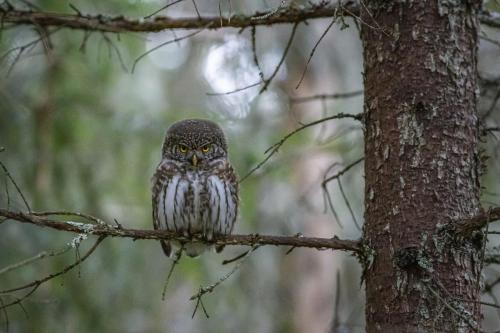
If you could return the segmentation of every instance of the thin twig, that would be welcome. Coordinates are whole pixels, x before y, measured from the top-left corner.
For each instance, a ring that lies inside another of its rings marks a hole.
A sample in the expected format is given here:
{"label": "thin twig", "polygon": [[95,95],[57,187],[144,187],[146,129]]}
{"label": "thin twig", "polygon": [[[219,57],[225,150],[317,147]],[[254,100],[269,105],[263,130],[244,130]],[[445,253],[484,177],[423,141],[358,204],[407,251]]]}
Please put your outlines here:
{"label": "thin twig", "polygon": [[262,81],[264,81],[264,75],[260,66],[258,59],[256,47],[256,27],[252,25],[251,36],[252,50],[254,63],[259,72],[259,75]]}
{"label": "thin twig", "polygon": [[64,248],[56,251],[43,251],[39,253],[36,255],[0,269],[0,275],[4,274],[13,270],[20,268],[47,257],[57,256],[65,253],[69,251],[73,247],[68,245]]}
{"label": "thin twig", "polygon": [[26,50],[31,51],[35,47],[36,47],[38,43],[43,42],[45,38],[49,38],[53,34],[59,31],[62,28],[58,28],[44,34],[40,34],[40,37],[37,38],[23,45],[12,48],[6,51],[0,58],[0,63],[4,61],[12,52],[17,52],[12,62],[9,66],[6,75],[9,76],[13,69],[16,63],[18,62],[22,55]]}
{"label": "thin twig", "polygon": [[461,313],[456,309],[440,295],[439,294],[438,292],[433,289],[430,285],[426,284],[427,289],[439,300],[441,301],[443,305],[444,305],[454,313],[460,318],[462,318],[467,324],[469,326],[474,330],[476,331],[478,330],[477,323],[472,323],[470,322],[470,318],[468,318]]}
{"label": "thin twig", "polygon": [[8,294],[17,291],[26,289],[31,288],[31,290],[27,293],[21,297],[7,304],[1,306],[0,309],[4,309],[17,304],[21,304],[21,302],[27,298],[37,290],[39,286],[46,282],[66,273],[78,266],[83,262],[96,250],[98,246],[107,236],[100,236],[96,241],[92,247],[86,252],[86,254],[72,264],[66,267],[59,272],[53,273],[43,278],[21,286],[13,288],[0,291],[0,294]]}
{"label": "thin twig", "polygon": [[336,179],[342,196],[347,207],[350,213],[356,227],[360,232],[361,230],[361,228],[357,221],[356,217],[347,197],[343,189],[341,181],[340,179],[340,177]]}
{"label": "thin twig", "polygon": [[208,24],[205,28],[201,29],[178,38],[173,39],[156,46],[140,55],[138,58],[136,58],[133,64],[131,72],[134,73],[137,63],[146,56],[164,46],[181,41],[182,40],[190,38],[200,33],[208,27]]}
{"label": "thin twig", "polygon": [[30,211],[31,213],[31,209],[23,193],[20,188],[15,181],[9,172],[6,166],[0,161],[0,166],[3,170],[5,175],[6,175],[14,186],[16,190],[21,197],[29,213]]}
{"label": "thin twig", "polygon": [[497,46],[500,47],[500,42],[496,40],[490,38],[486,36],[480,36],[480,39],[484,40]]}
{"label": "thin twig", "polygon": [[185,0],[177,0],[164,6],[150,14],[146,16],[144,16],[144,19],[148,19],[160,12],[170,7],[171,6],[181,2]]}
{"label": "thin twig", "polygon": [[259,81],[259,82],[254,83],[241,88],[239,88],[229,91],[218,93],[211,93],[209,92],[205,94],[208,96],[215,96],[228,95],[232,94],[237,93],[250,88],[255,87],[261,84],[262,82]]}
{"label": "thin twig", "polygon": [[269,85],[278,72],[282,65],[286,57],[291,46],[299,23],[295,23],[292,28],[292,30],[286,46],[284,50],[283,54],[277,66],[276,66],[274,71],[269,78],[264,81],[264,85],[259,92],[259,94],[260,94],[265,91],[266,91]]}
{"label": "thin twig", "polygon": [[338,99],[355,97],[359,96],[363,94],[363,90],[360,90],[356,91],[344,93],[330,94],[323,94],[310,96],[302,97],[291,98],[290,101],[291,104],[298,104],[307,102],[318,101],[322,101],[328,99]]}
{"label": "thin twig", "polygon": [[201,304],[208,319],[208,314],[204,308],[201,298],[206,294],[212,293],[215,288],[225,281],[235,273],[241,266],[250,255],[252,253],[259,248],[259,245],[255,245],[248,251],[245,254],[239,262],[235,265],[233,267],[230,271],[213,284],[206,287],[200,287],[198,293],[190,297],[190,300],[198,300],[194,310],[192,317],[196,314],[196,311],[199,305]]}
{"label": "thin twig", "polygon": [[[323,188],[324,197],[327,200],[328,206],[333,214],[335,219],[341,228],[344,228],[340,221],[338,214],[337,214],[332,201],[331,196],[327,188],[327,183],[335,179],[340,179],[341,176],[359,163],[365,159],[362,157],[348,165],[334,175],[327,178],[327,176],[331,169],[335,167],[338,163],[334,163],[328,168],[324,174],[323,180],[321,184],[322,190]],[[359,227],[353,214],[355,224]],[[340,186],[341,191],[344,192],[340,184]],[[346,199],[344,193],[344,201]],[[326,202],[325,204],[325,212],[326,210]],[[347,206],[350,207],[350,205]],[[353,215],[352,211],[351,212]]]}
{"label": "thin twig", "polygon": [[108,44],[108,45],[115,53],[116,54],[122,68],[124,72],[128,73],[128,69],[126,65],[125,64],[120,51],[116,45],[114,43],[106,34],[107,33],[102,33],[102,35],[105,40]]}
{"label": "thin twig", "polygon": [[500,101],[500,90],[498,90],[490,105],[490,106],[483,116],[482,115],[481,120],[483,123],[485,119],[489,117],[494,110],[498,101],[499,99]]}
{"label": "thin twig", "polygon": [[199,20],[203,19],[202,18],[199,11],[195,0],[192,0],[193,5],[194,7]]}
{"label": "thin twig", "polygon": [[175,268],[180,260],[182,256],[182,251],[184,250],[184,246],[181,246],[176,252],[174,255],[175,255],[175,258],[167,275],[162,292],[162,301],[166,300],[165,299],[167,288],[172,275]]}
{"label": "thin twig", "polygon": [[33,215],[38,216],[69,216],[78,217],[82,218],[99,225],[102,225],[107,224],[102,220],[89,214],[79,212],[63,211],[45,211],[43,212],[32,212]]}
{"label": "thin twig", "polygon": [[2,311],[5,318],[5,324],[6,332],[9,332],[9,319],[8,315],[7,310],[5,307],[5,304],[2,297],[0,297],[0,306],[1,306],[3,311]]}
{"label": "thin twig", "polygon": [[286,135],[279,141],[274,144],[263,153],[268,155],[264,159],[248,172],[245,176],[240,179],[240,183],[246,179],[268,161],[279,149],[288,139],[297,133],[309,127],[314,126],[323,122],[335,119],[349,118],[357,120],[362,120],[362,114],[352,114],[340,113],[335,115],[324,118],[305,124],[298,128],[290,132]]}
{"label": "thin twig", "polygon": [[335,16],[324,32],[322,34],[319,39],[314,46],[310,53],[300,79],[298,83],[295,88],[295,90],[299,88],[304,78],[308,68],[310,62],[316,50],[320,43],[327,34],[331,28],[335,23],[337,19],[337,17]]}
{"label": "thin twig", "polygon": [[333,316],[334,316],[332,322],[332,328],[331,332],[337,332],[338,327],[340,323],[339,319],[340,305],[340,272],[341,271],[337,270],[336,274],[336,278],[335,299],[335,308]]}
{"label": "thin twig", "polygon": [[341,170],[334,175],[323,180],[322,185],[322,187],[325,187],[327,183],[333,180],[338,178],[344,174],[352,168],[364,160],[364,157],[362,157],[358,159],[351,163]]}

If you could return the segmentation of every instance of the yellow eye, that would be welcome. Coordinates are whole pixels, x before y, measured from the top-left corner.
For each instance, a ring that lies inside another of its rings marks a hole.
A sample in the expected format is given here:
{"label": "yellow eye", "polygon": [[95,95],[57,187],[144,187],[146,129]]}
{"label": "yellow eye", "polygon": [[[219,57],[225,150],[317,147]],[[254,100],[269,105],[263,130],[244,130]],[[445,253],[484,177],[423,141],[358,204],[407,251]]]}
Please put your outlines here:
{"label": "yellow eye", "polygon": [[188,150],[187,146],[183,145],[179,145],[179,151],[182,153],[186,153]]}
{"label": "yellow eye", "polygon": [[201,148],[201,149],[203,153],[207,153],[210,149],[210,145],[206,145]]}

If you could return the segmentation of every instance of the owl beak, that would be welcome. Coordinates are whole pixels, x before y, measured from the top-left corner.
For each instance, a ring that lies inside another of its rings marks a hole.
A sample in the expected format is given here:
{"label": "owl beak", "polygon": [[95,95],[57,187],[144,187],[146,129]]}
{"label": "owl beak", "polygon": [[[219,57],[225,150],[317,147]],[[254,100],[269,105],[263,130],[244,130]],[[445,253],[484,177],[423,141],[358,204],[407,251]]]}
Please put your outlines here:
{"label": "owl beak", "polygon": [[191,161],[193,166],[196,167],[198,162],[198,159],[196,154],[193,154]]}

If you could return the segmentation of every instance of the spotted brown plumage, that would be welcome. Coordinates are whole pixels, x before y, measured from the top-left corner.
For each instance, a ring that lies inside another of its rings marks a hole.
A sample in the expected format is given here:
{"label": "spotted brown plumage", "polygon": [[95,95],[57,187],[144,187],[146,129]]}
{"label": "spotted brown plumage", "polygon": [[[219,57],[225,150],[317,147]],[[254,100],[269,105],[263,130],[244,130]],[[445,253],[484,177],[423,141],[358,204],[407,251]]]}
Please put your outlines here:
{"label": "spotted brown plumage", "polygon": [[[162,158],[153,177],[152,199],[153,205],[153,223],[155,229],[174,231],[185,236],[198,235],[210,240],[219,235],[226,235],[232,232],[237,217],[238,207],[238,185],[236,175],[228,159],[226,142],[223,131],[218,125],[210,121],[198,119],[188,119],[173,124],[167,131],[162,150]],[[199,256],[208,246],[198,243],[191,243],[181,244],[177,242],[161,241],[162,248],[167,256],[172,256],[172,245],[177,247],[182,246],[187,254],[192,257]]]}

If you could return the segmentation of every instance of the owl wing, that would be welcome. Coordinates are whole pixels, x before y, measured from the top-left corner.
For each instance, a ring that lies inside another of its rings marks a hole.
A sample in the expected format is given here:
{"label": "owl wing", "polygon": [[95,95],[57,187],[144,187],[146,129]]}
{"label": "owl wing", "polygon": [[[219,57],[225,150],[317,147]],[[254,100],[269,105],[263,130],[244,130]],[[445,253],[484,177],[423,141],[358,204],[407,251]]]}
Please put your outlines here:
{"label": "owl wing", "polygon": [[[151,180],[152,184],[152,213],[153,225],[155,230],[164,230],[166,226],[163,226],[159,218],[158,213],[158,205],[161,195],[165,189],[165,185],[168,180],[172,177],[175,171],[175,167],[168,162],[162,161],[158,166]],[[171,258],[172,252],[172,248],[170,242],[162,240],[160,241],[164,254]]]}
{"label": "owl wing", "polygon": [[[235,224],[237,218],[238,212],[238,206],[239,202],[238,193],[238,183],[237,176],[233,168],[228,160],[225,160],[218,169],[217,175],[222,181],[224,189],[225,195],[224,194],[227,215],[224,219],[224,224],[219,227],[223,234],[227,235],[231,234]],[[220,245],[215,248],[217,253],[221,252],[224,248],[224,245]],[[223,223],[222,219],[219,223]]]}

